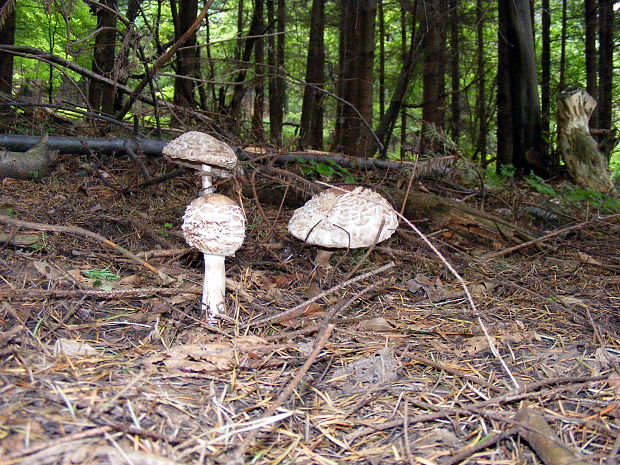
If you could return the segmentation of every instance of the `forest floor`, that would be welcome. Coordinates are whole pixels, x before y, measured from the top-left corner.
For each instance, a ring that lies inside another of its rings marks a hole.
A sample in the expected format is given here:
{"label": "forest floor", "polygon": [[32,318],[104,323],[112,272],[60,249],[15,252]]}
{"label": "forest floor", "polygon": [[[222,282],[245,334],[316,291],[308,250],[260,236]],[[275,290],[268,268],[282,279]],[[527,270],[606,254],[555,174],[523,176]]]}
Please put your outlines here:
{"label": "forest floor", "polygon": [[[31,242],[31,246],[0,245],[0,464],[204,464],[227,463],[280,464],[508,464],[552,462],[545,453],[566,454],[575,463],[616,464],[620,442],[620,218],[583,208],[556,204],[566,222],[556,228],[573,227],[508,255],[500,252],[511,244],[453,230],[425,231],[441,253],[466,282],[476,304],[472,307],[458,280],[408,226],[365,256],[364,249],[336,254],[331,271],[315,270],[312,264],[313,247],[304,247],[285,231],[292,209],[243,198],[249,228],[244,246],[227,261],[229,317],[215,326],[207,325],[199,307],[203,272],[201,255],[185,245],[180,229],[181,215],[200,187],[195,175],[187,174],[157,185],[120,192],[116,186],[138,186],[140,176],[134,165],[120,157],[109,160],[96,172],[79,156],[63,156],[51,176],[36,180],[5,179],[0,185],[0,215],[41,224],[20,227],[0,221],[0,231]],[[435,193],[461,199],[541,236],[553,229],[528,216],[525,208],[549,200],[513,181],[480,197],[435,180],[420,183]],[[134,253],[160,271],[159,275],[85,231],[91,231]],[[153,175],[172,170],[162,159],[145,162]],[[42,224],[68,227],[63,232],[43,230]],[[257,190],[268,181],[257,176]]]}

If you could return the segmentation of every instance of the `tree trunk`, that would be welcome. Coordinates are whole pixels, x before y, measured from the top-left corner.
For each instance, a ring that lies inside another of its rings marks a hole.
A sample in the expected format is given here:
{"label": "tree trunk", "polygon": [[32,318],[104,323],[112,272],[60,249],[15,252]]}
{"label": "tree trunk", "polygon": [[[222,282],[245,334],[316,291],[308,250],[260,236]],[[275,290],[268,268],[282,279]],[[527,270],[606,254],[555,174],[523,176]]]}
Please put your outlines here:
{"label": "tree trunk", "polygon": [[445,52],[446,42],[446,9],[444,0],[426,0],[426,5],[424,31],[425,30],[423,60],[423,99],[422,118],[425,127],[432,126],[436,128],[423,129],[422,138],[424,148],[433,151],[432,139],[427,133],[431,134],[436,131],[444,129],[445,103],[445,74],[446,56]]}
{"label": "tree trunk", "polygon": [[[104,8],[99,8],[91,5],[91,10],[97,17],[97,28],[93,53],[92,68],[94,72],[112,80],[115,62],[116,18],[114,13]],[[115,97],[114,98],[115,90],[113,86],[97,81],[91,80],[89,84],[88,98],[91,108],[96,112],[101,112],[107,114],[113,114]],[[113,10],[116,10],[116,0],[101,0],[101,4]]]}
{"label": "tree trunk", "polygon": [[[503,6],[506,16],[499,16],[506,20],[506,36],[499,39],[506,42],[507,54],[508,75],[510,88],[510,110],[512,122],[512,163],[519,173],[526,173],[532,170],[541,175],[548,176],[550,171],[549,161],[542,156],[541,118],[536,67],[536,60],[534,42],[532,33],[529,0],[499,0],[499,5]],[[500,61],[500,65],[505,64]]]}
{"label": "tree trunk", "polygon": [[560,70],[559,75],[559,88],[562,92],[566,86],[565,80],[566,70],[566,52],[567,30],[567,0],[562,0],[562,8],[561,31],[560,56],[560,62],[559,66]]}
{"label": "tree trunk", "polygon": [[[596,38],[598,29],[597,20],[597,0],[584,0],[585,37],[585,55],[586,77],[586,90],[595,100],[598,99],[597,70]],[[590,127],[594,128],[598,128],[597,116],[597,112],[594,112],[590,120]]]}
{"label": "tree trunk", "polygon": [[269,35],[269,64],[271,69],[269,83],[269,105],[270,127],[272,142],[280,148],[283,144],[283,139],[282,134],[284,111],[284,67],[285,7],[284,0],[278,0],[277,5],[277,11],[274,11],[274,0],[267,0],[269,10],[269,21],[270,25],[276,25],[277,37]]}
{"label": "tree trunk", "polygon": [[378,8],[379,38],[379,74],[378,78],[379,84],[378,91],[379,89],[379,119],[382,119],[385,113],[385,57],[385,19],[384,4],[383,0],[378,0]]}
{"label": "tree trunk", "polygon": [[[199,65],[196,45],[197,43],[196,35],[194,32],[186,41],[183,47],[177,51],[176,72],[177,76],[174,81],[174,96],[173,100],[176,105],[188,107],[196,107],[196,102],[194,93],[196,84],[193,80],[188,78],[199,78]],[[196,19],[198,12],[198,0],[179,0],[178,5],[178,14],[175,20],[175,40],[179,38],[185,31],[189,29]],[[176,0],[171,3],[176,5]]]}
{"label": "tree trunk", "polygon": [[459,0],[449,0],[450,18],[450,48],[451,54],[450,65],[451,87],[451,111],[450,134],[452,140],[458,144],[461,128],[460,116],[461,118],[460,99],[460,51],[459,12]]}
{"label": "tree trunk", "polygon": [[300,126],[300,133],[299,148],[308,148],[318,150],[323,150],[323,128],[324,98],[323,92],[325,77],[325,47],[324,40],[325,18],[324,8],[325,0],[313,0],[308,50],[304,93]]}
{"label": "tree trunk", "polygon": [[[0,31],[0,44],[10,45],[14,45],[15,31],[15,3],[11,0],[0,0],[0,10],[4,17],[4,21]],[[10,96],[13,92],[13,55],[8,53],[0,53],[0,92],[4,93]],[[7,106],[2,111],[2,113],[7,113]]]}
{"label": "tree trunk", "polygon": [[375,150],[375,144],[370,128],[372,124],[374,40],[376,8],[376,2],[372,0],[341,0],[340,5],[339,70],[339,77],[337,87],[338,102],[337,102],[333,149],[347,154],[355,154],[367,157],[371,156]]}
{"label": "tree trunk", "polygon": [[605,193],[613,188],[607,169],[607,161],[603,154],[598,150],[597,142],[591,136],[589,130],[589,119],[596,106],[596,100],[581,88],[573,88],[562,92],[558,101],[558,121],[559,147],[564,161],[571,177],[578,185]]}
{"label": "tree trunk", "polygon": [[253,48],[258,36],[264,33],[264,29],[262,26],[262,12],[257,10],[256,3],[264,0],[254,0],[255,5],[251,23],[248,33],[248,37],[244,41],[244,45],[238,72],[235,78],[233,93],[228,113],[228,121],[232,132],[237,133],[239,125],[238,120],[240,115],[242,102],[244,96],[247,90],[247,85],[245,82],[247,71],[246,63],[250,60]]}
{"label": "tree trunk", "polygon": [[[416,15],[418,2],[417,0],[411,5],[403,6],[401,18],[402,23],[401,28],[402,45],[405,50],[406,45],[406,32],[408,12],[410,13],[412,20],[410,39],[408,50],[403,55],[403,64],[387,109],[377,128],[376,133],[377,138],[381,141],[383,148],[381,151],[380,158],[387,158],[387,152],[394,127],[395,127],[398,119],[398,115],[403,105],[414,68],[415,62],[415,58],[419,36],[416,27]],[[401,152],[403,149],[406,138],[406,114],[401,114]],[[403,2],[405,5],[409,2]]]}
{"label": "tree trunk", "polygon": [[550,39],[551,17],[550,4],[549,0],[542,0],[541,27],[542,44],[541,61],[541,77],[540,81],[541,93],[541,108],[542,112],[541,125],[541,129],[543,136],[542,146],[543,156],[550,156],[549,148],[550,132],[550,92],[551,70],[551,47]]}
{"label": "tree trunk", "polygon": [[476,11],[476,20],[477,58],[477,74],[478,74],[476,115],[478,119],[478,136],[476,144],[476,152],[479,158],[481,166],[485,166],[487,154],[487,140],[488,132],[486,115],[487,111],[486,98],[486,87],[485,68],[486,64],[485,55],[484,27],[485,7],[483,0],[477,0]]}
{"label": "tree trunk", "polygon": [[497,79],[498,83],[497,100],[497,157],[496,170],[498,174],[502,174],[503,167],[510,167],[513,163],[513,126],[511,110],[511,93],[509,63],[508,43],[505,39],[508,35],[508,15],[506,2],[498,1],[498,60]]}
{"label": "tree trunk", "polygon": [[[255,76],[253,90],[254,88],[254,98],[252,116],[252,128],[253,140],[257,143],[265,142],[265,132],[263,124],[265,96],[265,78],[266,70],[264,53],[265,49],[265,38],[261,37],[256,39],[254,46],[254,60]],[[264,0],[255,0],[255,15],[260,23],[260,29],[264,28]],[[268,5],[272,3],[272,0],[267,0]],[[267,19],[270,23],[271,18]]]}
{"label": "tree trunk", "polygon": [[613,80],[613,55],[614,45],[613,41],[614,13],[614,0],[599,0],[598,4],[599,22],[599,52],[598,75],[599,82],[598,95],[598,127],[602,129],[611,129],[612,125]]}

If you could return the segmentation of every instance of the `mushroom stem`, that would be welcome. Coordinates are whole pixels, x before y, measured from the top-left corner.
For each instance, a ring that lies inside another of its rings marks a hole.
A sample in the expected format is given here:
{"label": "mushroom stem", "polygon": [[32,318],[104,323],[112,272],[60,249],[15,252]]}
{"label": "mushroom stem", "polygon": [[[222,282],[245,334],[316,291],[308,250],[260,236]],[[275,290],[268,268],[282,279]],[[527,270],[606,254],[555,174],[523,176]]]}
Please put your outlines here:
{"label": "mushroom stem", "polygon": [[212,168],[210,165],[202,164],[200,173],[201,175],[202,188],[200,192],[200,195],[210,194],[215,192],[215,188],[212,187]]}
{"label": "mushroom stem", "polygon": [[320,267],[325,268],[331,268],[331,265],[329,263],[330,260],[335,251],[334,250],[318,248],[315,259],[315,264]]}
{"label": "mushroom stem", "polygon": [[216,323],[217,316],[225,314],[225,257],[218,255],[210,255],[204,254],[205,270],[203,289],[202,303],[201,308],[205,313],[210,324]]}

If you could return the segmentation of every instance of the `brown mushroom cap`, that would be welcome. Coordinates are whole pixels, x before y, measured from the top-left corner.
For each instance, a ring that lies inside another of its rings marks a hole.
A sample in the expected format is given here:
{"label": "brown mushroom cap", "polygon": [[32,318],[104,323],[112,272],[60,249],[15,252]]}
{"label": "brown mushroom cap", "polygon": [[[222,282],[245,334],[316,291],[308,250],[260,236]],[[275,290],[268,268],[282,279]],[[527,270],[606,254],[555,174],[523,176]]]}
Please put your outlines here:
{"label": "brown mushroom cap", "polygon": [[176,163],[193,168],[200,168],[201,165],[207,165],[232,170],[238,165],[238,158],[228,144],[209,135],[198,131],[190,131],[170,141],[162,150],[163,154]]}
{"label": "brown mushroom cap", "polygon": [[188,206],[183,217],[182,229],[187,242],[191,246],[208,255],[231,256],[241,247],[245,237],[245,219],[242,208],[226,196],[218,194],[208,194],[193,200]]}
{"label": "brown mushroom cap", "polygon": [[398,215],[385,198],[373,190],[363,187],[343,186],[328,189],[313,197],[303,206],[295,211],[288,225],[289,232],[296,237],[310,244],[331,248],[358,248],[371,246],[375,241],[380,242],[390,237],[398,226]]}

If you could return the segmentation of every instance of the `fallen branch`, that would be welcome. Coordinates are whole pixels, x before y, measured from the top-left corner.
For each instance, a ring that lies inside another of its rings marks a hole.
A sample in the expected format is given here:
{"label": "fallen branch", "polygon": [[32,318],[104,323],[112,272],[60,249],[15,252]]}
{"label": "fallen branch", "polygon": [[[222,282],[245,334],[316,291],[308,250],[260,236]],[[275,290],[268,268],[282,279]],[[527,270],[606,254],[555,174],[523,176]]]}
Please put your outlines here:
{"label": "fallen branch", "polygon": [[522,407],[516,412],[515,419],[520,427],[520,434],[529,444],[546,465],[591,465],[595,463],[589,460],[577,450],[563,443],[557,438],[555,433],[543,416],[532,409],[528,407]]}
{"label": "fallen branch", "polygon": [[96,233],[80,227],[73,226],[53,225],[26,221],[15,219],[0,213],[0,222],[10,225],[25,228],[42,231],[60,232],[80,235],[92,238],[117,251],[128,258],[137,263],[158,276],[162,280],[164,284],[169,284],[176,281],[174,279],[131,252],[106,238]]}

